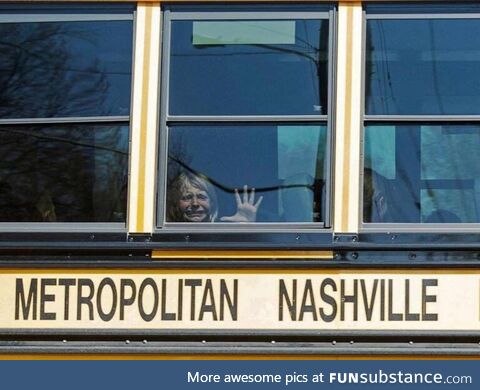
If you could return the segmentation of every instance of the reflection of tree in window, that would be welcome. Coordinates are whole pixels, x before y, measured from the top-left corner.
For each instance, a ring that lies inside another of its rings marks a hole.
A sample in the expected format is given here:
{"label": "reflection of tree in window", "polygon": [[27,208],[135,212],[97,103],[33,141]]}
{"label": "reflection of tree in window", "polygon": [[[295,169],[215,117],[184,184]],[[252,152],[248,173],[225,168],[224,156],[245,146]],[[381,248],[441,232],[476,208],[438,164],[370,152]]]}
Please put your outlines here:
{"label": "reflection of tree in window", "polygon": [[25,125],[0,125],[0,221],[33,222],[37,221],[62,222],[124,221],[126,204],[126,175],[128,140],[128,128],[124,126],[96,126],[92,124],[62,125],[28,125],[28,118],[82,117],[97,115],[110,115],[107,105],[110,84],[103,65],[95,55],[96,30],[74,23],[22,23],[0,25],[0,118],[21,118]]}
{"label": "reflection of tree in window", "polygon": [[0,153],[3,157],[0,163],[0,221],[48,221],[54,211],[56,222],[109,221],[125,220],[127,169],[128,128],[119,126],[68,125],[52,126],[20,126],[0,126]]}
{"label": "reflection of tree in window", "polygon": [[[75,23],[24,23],[0,25],[0,100],[0,118],[23,118],[71,116],[82,116],[103,106],[109,86],[104,72],[91,50],[86,52],[83,58],[72,56],[70,49],[72,45],[88,48],[95,40],[95,32],[89,33],[82,29],[76,29]],[[83,61],[81,66],[76,65],[75,61]],[[89,64],[84,63],[88,60]]]}

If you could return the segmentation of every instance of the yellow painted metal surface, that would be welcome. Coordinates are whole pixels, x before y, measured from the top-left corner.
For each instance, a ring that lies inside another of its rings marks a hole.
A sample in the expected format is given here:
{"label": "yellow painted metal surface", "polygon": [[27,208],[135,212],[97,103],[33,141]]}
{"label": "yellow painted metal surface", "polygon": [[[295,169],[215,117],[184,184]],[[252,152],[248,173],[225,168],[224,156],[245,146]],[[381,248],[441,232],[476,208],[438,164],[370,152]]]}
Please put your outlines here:
{"label": "yellow painted metal surface", "polygon": [[171,258],[178,259],[216,259],[220,258],[227,259],[251,259],[253,258],[264,259],[326,259],[324,260],[333,259],[333,251],[313,251],[265,250],[169,250],[164,249],[152,251],[152,259],[159,259]]}
{"label": "yellow painted metal surface", "polygon": [[128,228],[130,233],[149,233],[153,231],[155,219],[156,161],[158,132],[159,92],[161,21],[161,10],[159,4],[142,2],[137,5],[136,21],[134,67],[133,101],[131,127],[131,141],[129,199],[129,209]]}
{"label": "yellow painted metal surface", "polygon": [[338,17],[337,61],[336,68],[336,111],[334,132],[335,136],[335,165],[334,176],[335,180],[334,193],[334,231],[340,233],[358,233],[359,221],[359,182],[361,118],[361,108],[362,34],[363,30],[362,25],[363,14],[361,2],[339,2]]}

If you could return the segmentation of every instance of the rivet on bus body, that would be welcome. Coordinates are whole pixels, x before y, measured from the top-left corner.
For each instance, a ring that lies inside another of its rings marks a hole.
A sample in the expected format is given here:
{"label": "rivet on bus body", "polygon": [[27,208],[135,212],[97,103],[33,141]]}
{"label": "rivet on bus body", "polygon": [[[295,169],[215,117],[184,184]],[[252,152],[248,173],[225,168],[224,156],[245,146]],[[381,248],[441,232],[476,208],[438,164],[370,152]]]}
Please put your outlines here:
{"label": "rivet on bus body", "polygon": [[358,253],[355,252],[351,254],[352,259],[356,260],[357,258],[358,260]]}
{"label": "rivet on bus body", "polygon": [[332,345],[336,345],[336,341],[334,339],[332,342]]}

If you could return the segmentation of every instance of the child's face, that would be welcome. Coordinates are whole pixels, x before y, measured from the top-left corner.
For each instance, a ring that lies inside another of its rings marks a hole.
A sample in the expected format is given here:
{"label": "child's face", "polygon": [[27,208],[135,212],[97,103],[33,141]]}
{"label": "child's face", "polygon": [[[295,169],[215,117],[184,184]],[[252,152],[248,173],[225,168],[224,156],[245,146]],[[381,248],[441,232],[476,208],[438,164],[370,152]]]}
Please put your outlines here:
{"label": "child's face", "polygon": [[191,183],[186,183],[179,201],[179,206],[182,213],[183,220],[186,222],[208,222],[210,213],[210,197],[206,191],[192,186]]}

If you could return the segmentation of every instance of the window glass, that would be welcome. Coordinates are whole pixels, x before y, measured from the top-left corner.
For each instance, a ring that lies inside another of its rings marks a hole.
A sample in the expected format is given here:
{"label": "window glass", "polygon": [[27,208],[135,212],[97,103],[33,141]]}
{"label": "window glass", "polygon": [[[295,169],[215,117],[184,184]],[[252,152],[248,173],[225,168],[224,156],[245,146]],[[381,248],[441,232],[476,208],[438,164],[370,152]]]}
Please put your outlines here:
{"label": "window glass", "polygon": [[400,20],[369,20],[367,24],[366,100],[366,115],[480,115],[480,27],[480,19],[402,19]]}
{"label": "window glass", "polygon": [[377,125],[373,124],[366,127],[365,132],[364,209],[364,222],[421,223],[480,223],[480,156],[478,152],[480,145],[480,124],[443,124],[419,123],[417,124]]}
{"label": "window glass", "polygon": [[83,21],[78,22],[6,23],[0,23],[0,118],[37,118],[129,115],[130,107],[131,64],[132,50],[132,21]]}
{"label": "window glass", "polygon": [[326,115],[328,87],[327,82],[328,20],[294,20],[264,21],[260,20],[242,21],[186,21],[174,20],[171,24],[169,115]]}
{"label": "window glass", "polygon": [[[318,222],[324,220],[324,210],[326,134],[326,126],[318,124],[270,123],[253,124],[182,124],[172,125],[169,130],[166,222]],[[236,200],[235,188],[238,192],[239,206]],[[249,187],[246,195],[244,186]],[[235,216],[226,220],[221,218]]]}
{"label": "window glass", "polygon": [[0,125],[0,203],[0,222],[126,222],[126,208],[128,153],[128,126],[79,124],[63,125]]}

